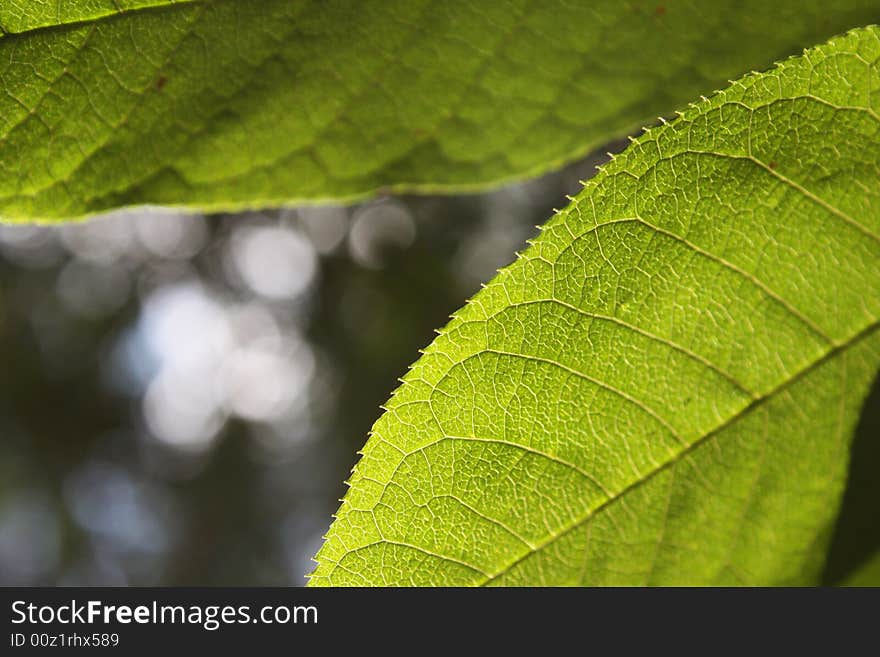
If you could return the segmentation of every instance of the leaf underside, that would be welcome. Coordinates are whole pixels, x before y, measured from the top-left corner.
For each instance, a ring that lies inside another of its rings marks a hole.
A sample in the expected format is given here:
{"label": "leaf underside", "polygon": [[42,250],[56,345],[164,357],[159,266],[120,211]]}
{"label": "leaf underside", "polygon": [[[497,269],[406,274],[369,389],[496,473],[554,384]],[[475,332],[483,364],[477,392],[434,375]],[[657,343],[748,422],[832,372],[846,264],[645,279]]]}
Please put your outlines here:
{"label": "leaf underside", "polygon": [[342,506],[319,554],[311,585],[500,585],[805,584],[817,581],[844,484],[852,429],[880,358],[880,29],[868,28],[848,33],[762,74],[749,75],[665,125],[647,132],[604,168],[518,259],[459,311],[403,379],[368,441]]}
{"label": "leaf underside", "polygon": [[879,0],[805,1],[621,2],[617,0],[559,3],[408,0],[311,2],[286,0],[236,1],[95,0],[75,2],[36,0],[0,5],[0,218],[7,220],[54,220],[91,214],[119,206],[149,203],[217,210],[360,197],[382,190],[466,190],[547,171],[737,76],[846,29],[874,21],[880,12]]}

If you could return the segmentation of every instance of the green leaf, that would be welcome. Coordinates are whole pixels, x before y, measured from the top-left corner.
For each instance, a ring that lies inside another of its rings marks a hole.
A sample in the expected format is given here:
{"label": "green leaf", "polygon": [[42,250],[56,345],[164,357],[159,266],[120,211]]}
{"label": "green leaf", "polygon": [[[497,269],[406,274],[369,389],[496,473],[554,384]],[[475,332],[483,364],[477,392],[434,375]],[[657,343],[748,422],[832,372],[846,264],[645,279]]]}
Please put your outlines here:
{"label": "green leaf", "polygon": [[880,552],[877,552],[851,575],[842,585],[852,587],[880,587]]}
{"label": "green leaf", "polygon": [[218,210],[327,199],[352,199],[381,190],[462,190],[531,175],[556,167],[753,67],[762,67],[802,46],[875,19],[880,12],[879,0],[806,1],[620,2],[616,0],[559,3],[404,0],[311,2],[285,0],[172,2],[158,0],[43,0],[3,3],[0,12],[0,216],[8,220],[49,220],[90,214],[118,206],[149,203]]}
{"label": "green leaf", "polygon": [[853,31],[763,74],[749,75],[668,125],[649,131],[602,170],[524,253],[460,310],[404,378],[375,425],[310,583],[321,585],[803,584],[817,581],[846,478],[851,433],[880,358],[880,28]]}

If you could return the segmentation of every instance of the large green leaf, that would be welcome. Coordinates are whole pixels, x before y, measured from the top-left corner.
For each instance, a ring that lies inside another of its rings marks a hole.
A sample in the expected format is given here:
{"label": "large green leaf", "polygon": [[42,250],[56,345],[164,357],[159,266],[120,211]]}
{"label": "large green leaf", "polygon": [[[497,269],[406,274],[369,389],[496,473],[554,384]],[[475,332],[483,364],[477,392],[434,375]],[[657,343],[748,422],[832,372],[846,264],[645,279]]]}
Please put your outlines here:
{"label": "large green leaf", "polygon": [[151,203],[218,209],[361,196],[382,189],[466,189],[545,171],[724,83],[729,79],[845,29],[877,20],[879,0],[802,1],[718,0],[711,2],[568,2],[407,0],[312,2],[287,0],[171,2],[160,0],[41,0],[0,4],[0,216],[8,220],[53,219],[88,214],[121,205]]}
{"label": "large green leaf", "polygon": [[602,170],[522,255],[459,311],[406,376],[373,429],[348,493],[321,551],[312,584],[797,584],[817,581],[846,476],[852,429],[880,358],[880,29],[868,28],[849,33],[763,74],[750,75],[666,125],[648,132]]}

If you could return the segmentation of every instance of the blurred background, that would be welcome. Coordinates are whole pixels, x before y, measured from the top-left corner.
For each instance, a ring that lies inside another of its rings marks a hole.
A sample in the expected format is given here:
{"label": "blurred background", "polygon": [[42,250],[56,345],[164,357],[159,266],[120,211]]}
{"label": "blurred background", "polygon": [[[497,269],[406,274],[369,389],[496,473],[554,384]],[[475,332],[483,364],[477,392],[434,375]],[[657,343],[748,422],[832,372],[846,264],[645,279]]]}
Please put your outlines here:
{"label": "blurred background", "polygon": [[604,159],[595,156],[548,177],[479,195],[382,198],[349,207],[322,207],[197,217],[160,209],[127,210],[66,227],[0,226],[0,584],[125,585],[302,585],[368,431],[404,372],[454,311],[534,236],[555,207],[563,207]]}
{"label": "blurred background", "polygon": [[[550,176],[479,195],[383,198],[349,207],[320,207],[197,217],[159,209],[130,210],[65,227],[0,226],[0,585],[302,585],[368,431],[401,375],[452,313],[536,234],[536,229],[605,159],[595,155]],[[860,428],[863,466],[847,507],[854,510],[867,498],[871,512],[845,511],[837,534],[850,534],[859,540],[836,540],[832,562],[842,564],[863,553],[866,534],[880,546],[880,529],[875,508],[879,495],[876,414]],[[880,407],[877,385],[868,406]]]}

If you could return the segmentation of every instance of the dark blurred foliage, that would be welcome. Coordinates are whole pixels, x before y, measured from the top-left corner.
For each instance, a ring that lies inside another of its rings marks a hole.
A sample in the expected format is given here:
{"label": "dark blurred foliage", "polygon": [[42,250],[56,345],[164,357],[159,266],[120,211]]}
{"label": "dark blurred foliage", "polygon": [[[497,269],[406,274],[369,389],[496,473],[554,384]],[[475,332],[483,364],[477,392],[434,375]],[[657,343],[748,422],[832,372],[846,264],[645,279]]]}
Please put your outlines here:
{"label": "dark blurred foliage", "polygon": [[[265,585],[302,584],[369,429],[400,377],[455,310],[516,253],[558,206],[562,208],[603,158],[593,157],[539,180],[469,196],[383,198],[348,208],[332,207],[185,218],[166,211],[135,210],[67,227],[0,226],[0,584]],[[877,500],[877,445],[877,424],[863,423],[857,449],[861,471],[854,470],[854,491],[842,516],[829,573],[835,576],[867,551],[865,540],[852,552],[852,535],[880,536],[870,496]]]}
{"label": "dark blurred foliage", "polygon": [[865,403],[852,448],[850,470],[842,508],[834,531],[822,584],[832,585],[840,582],[856,568],[880,549],[880,376],[875,381]]}

